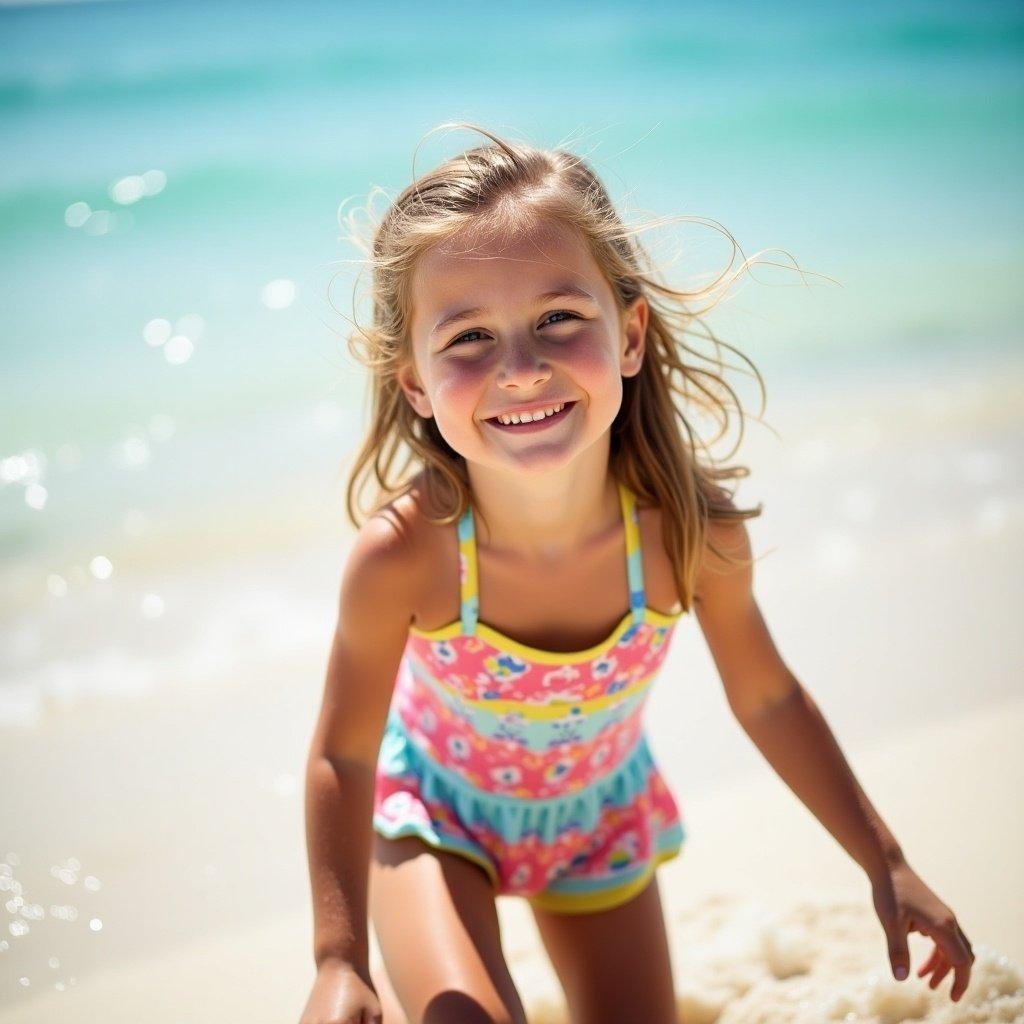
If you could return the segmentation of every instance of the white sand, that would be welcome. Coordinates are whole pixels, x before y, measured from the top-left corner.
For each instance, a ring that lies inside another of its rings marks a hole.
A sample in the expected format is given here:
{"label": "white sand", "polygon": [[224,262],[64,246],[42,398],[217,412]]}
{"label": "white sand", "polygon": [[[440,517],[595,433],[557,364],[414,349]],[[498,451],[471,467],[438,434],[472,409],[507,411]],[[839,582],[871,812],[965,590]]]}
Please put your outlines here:
{"label": "white sand", "polygon": [[[881,929],[871,911],[870,892],[862,875],[776,778],[763,772],[714,787],[690,800],[687,819],[694,836],[682,855],[658,872],[670,926],[680,1011],[686,1024],[813,1024],[829,1020],[876,1024],[915,1020],[945,1023],[1024,1020],[1024,980],[1019,963],[1024,941],[1020,893],[1024,884],[1024,824],[1019,813],[1024,699],[989,708],[954,722],[944,721],[849,754],[868,792],[885,793],[884,807],[920,874],[955,910],[978,955],[971,984],[959,1004],[949,1001],[950,976],[934,992],[912,974],[931,946],[921,935],[911,934],[912,975],[904,984],[890,978]],[[194,940],[154,956],[101,969],[62,992],[37,994],[0,1013],[1,1024],[47,1024],[58,1020],[90,1022],[281,1021],[296,1019],[311,979],[307,908],[297,905],[273,921]],[[507,959],[536,1024],[561,1020],[559,990],[524,904],[504,897],[499,902]],[[785,836],[785,842],[763,842],[768,835]]]}
{"label": "white sand", "polygon": [[[953,722],[939,722],[899,739],[872,744],[847,754],[867,792],[886,795],[875,801],[897,832],[913,867],[955,911],[978,956],[970,987],[958,1004],[949,1000],[952,974],[934,992],[913,974],[931,951],[931,941],[916,933],[910,934],[911,978],[900,984],[891,977],[883,933],[872,908],[869,885],[860,871],[775,777],[761,773],[714,788],[690,801],[689,825],[700,838],[659,873],[667,907],[681,1017],[687,1024],[805,1024],[833,1020],[889,1024],[898,1021],[1024,1021],[1024,910],[1018,894],[1024,878],[1024,820],[1018,812],[1024,757],[1019,739],[1024,728],[1024,701],[1018,699]],[[549,984],[534,954],[524,953],[530,987]],[[545,997],[554,1003],[558,991],[544,987]],[[553,1012],[536,1023],[565,1019]],[[985,779],[982,793],[974,780]]]}
{"label": "white sand", "polygon": [[[1019,627],[1024,510],[1016,456],[1021,438],[1020,365],[934,369],[911,389],[899,378],[820,396],[811,388],[768,414],[785,444],[753,431],[742,460],[755,469],[738,496],[742,503],[766,502],[765,517],[750,526],[758,554],[757,597],[786,661],[820,704],[863,785],[925,881],[954,909],[978,956],[972,986],[959,1005],[949,1002],[949,976],[934,994],[917,978],[893,982],[866,880],[856,866],[770,770],[731,717],[695,621],[681,623],[646,716],[653,747],[684,813],[690,837],[681,857],[658,872],[670,926],[680,1007],[686,1024],[1024,1020],[1024,990],[1018,964],[1024,961],[1024,826],[1021,819],[1024,633]],[[168,623],[177,613],[181,632],[159,638],[160,686],[132,699],[102,685],[119,666],[96,666],[96,688],[25,698],[27,728],[4,728],[0,740],[3,805],[0,856],[19,861],[0,880],[7,909],[0,945],[0,1023],[296,1021],[312,980],[311,927],[300,783],[329,641],[342,546],[268,526],[287,513],[263,507],[251,538],[237,516],[228,560],[179,536],[167,571]],[[499,901],[507,957],[536,1024],[558,1019],[558,989],[525,905],[505,898]],[[255,591],[244,622],[232,622],[222,599],[213,620],[205,612],[232,574],[268,586],[288,576],[303,580],[303,602],[293,606],[276,591]],[[122,572],[96,602],[96,620],[71,621],[58,638],[70,653],[86,628],[102,630],[134,583]],[[306,606],[323,609],[294,646],[285,613],[305,615]],[[915,934],[910,947],[915,968],[931,947]],[[202,551],[203,564],[184,564],[190,550]]]}

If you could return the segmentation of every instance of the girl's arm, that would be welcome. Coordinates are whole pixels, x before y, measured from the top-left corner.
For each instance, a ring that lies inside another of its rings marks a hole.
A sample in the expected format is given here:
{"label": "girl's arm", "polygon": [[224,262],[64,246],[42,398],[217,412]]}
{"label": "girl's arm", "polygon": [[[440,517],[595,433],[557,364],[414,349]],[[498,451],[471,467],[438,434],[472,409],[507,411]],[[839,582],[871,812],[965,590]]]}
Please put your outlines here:
{"label": "girl's arm", "polygon": [[337,626],[328,664],[320,714],[310,746],[306,774],[306,836],[314,915],[314,958],[319,969],[326,961],[352,965],[368,984],[367,899],[375,768],[394,684],[413,614],[414,562],[406,540],[385,517],[375,516],[362,527],[354,542],[343,573]]}
{"label": "girl's arm", "polygon": [[[956,971],[952,997],[957,1000],[968,984],[973,953],[952,912],[920,881],[907,864],[899,844],[861,788],[818,707],[781,658],[753,596],[751,566],[731,567],[708,551],[698,579],[694,609],[720,675],[731,710],[748,735],[781,778],[864,870],[872,885],[875,905],[887,938],[894,976],[905,977],[909,967],[906,930],[919,930],[935,939],[936,949],[921,973],[934,970],[933,989],[952,967]],[[746,562],[751,557],[749,537],[743,521],[728,523],[718,520],[708,529],[716,547]]]}

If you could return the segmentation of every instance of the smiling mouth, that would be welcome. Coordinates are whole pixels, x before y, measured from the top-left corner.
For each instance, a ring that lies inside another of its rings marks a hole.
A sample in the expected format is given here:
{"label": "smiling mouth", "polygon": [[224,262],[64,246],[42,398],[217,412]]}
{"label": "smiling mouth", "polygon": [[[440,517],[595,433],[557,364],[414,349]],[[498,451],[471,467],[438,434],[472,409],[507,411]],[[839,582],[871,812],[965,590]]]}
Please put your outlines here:
{"label": "smiling mouth", "polygon": [[566,418],[575,405],[576,401],[567,402],[560,411],[550,416],[546,416],[539,420],[534,420],[526,422],[508,424],[502,423],[497,417],[487,418],[485,422],[503,431],[515,433],[528,433],[546,429]]}

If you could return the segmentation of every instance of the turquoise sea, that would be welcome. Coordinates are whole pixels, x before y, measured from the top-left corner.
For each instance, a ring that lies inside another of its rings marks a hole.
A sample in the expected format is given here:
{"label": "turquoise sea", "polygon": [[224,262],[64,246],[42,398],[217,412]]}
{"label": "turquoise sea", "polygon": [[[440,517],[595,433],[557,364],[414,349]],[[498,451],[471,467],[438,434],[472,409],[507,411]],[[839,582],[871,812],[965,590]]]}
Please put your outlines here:
{"label": "turquoise sea", "polygon": [[[467,132],[424,134],[445,121],[466,120],[543,145],[562,144],[589,156],[628,219],[687,215],[724,224],[744,249],[781,265],[757,268],[711,321],[776,381],[817,380],[922,360],[965,359],[1021,345],[1024,271],[1024,7],[1015,2],[678,4],[526,3],[516,5],[142,2],[0,5],[0,254],[5,282],[0,339],[0,552],[7,580],[0,589],[0,625],[9,655],[0,685],[53,685],[54,608],[127,571],[163,580],[172,550],[175,570],[216,555],[263,516],[280,520],[315,502],[343,521],[338,468],[359,437],[365,380],[344,347],[357,252],[339,242],[338,207],[359,205],[375,184],[395,195],[418,172],[480,139]],[[669,278],[716,274],[728,264],[729,246],[712,228],[695,221],[648,235],[651,252],[675,260]],[[118,651],[112,636],[89,629],[79,652]],[[793,261],[828,280],[793,272]]]}

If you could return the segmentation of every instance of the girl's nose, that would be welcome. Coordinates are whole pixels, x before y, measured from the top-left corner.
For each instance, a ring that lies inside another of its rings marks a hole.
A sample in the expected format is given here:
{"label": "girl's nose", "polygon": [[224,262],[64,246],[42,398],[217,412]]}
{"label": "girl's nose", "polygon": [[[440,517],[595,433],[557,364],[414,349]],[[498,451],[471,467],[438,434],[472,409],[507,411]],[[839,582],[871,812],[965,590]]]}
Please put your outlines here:
{"label": "girl's nose", "polygon": [[551,373],[549,365],[540,355],[536,345],[529,340],[511,343],[503,352],[498,373],[498,382],[505,386],[512,385],[528,389],[548,379]]}

